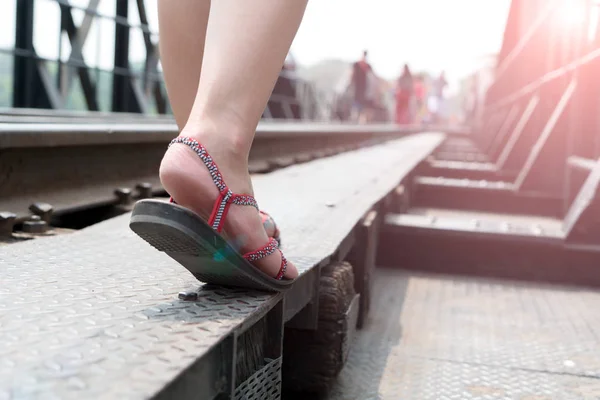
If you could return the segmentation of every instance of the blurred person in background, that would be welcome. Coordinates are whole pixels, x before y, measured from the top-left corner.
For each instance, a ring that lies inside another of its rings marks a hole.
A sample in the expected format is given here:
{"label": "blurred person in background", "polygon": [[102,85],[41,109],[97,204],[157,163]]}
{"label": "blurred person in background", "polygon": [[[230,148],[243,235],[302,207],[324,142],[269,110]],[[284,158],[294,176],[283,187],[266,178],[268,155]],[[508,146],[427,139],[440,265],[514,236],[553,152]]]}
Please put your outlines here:
{"label": "blurred person in background", "polygon": [[448,83],[445,77],[445,73],[446,72],[442,71],[439,77],[435,81],[434,79],[432,90],[433,92],[429,99],[429,109],[432,115],[433,122],[438,122],[442,119],[444,110],[444,93]]}
{"label": "blurred person in background", "polygon": [[353,108],[353,120],[362,123],[368,122],[369,116],[369,110],[371,106],[372,95],[373,73],[371,65],[367,61],[367,51],[365,50],[361,59],[353,64],[352,69],[352,74],[351,83],[353,90],[354,97]]}
{"label": "blurred person in background", "polygon": [[407,124],[411,122],[411,100],[414,93],[414,80],[411,72],[409,66],[405,64],[401,75],[397,80],[395,93],[396,107],[396,124]]}
{"label": "blurred person in background", "polygon": [[426,112],[426,96],[427,92],[426,89],[423,74],[416,75],[414,86],[414,93],[415,105],[414,118],[415,122],[421,122],[423,119]]}

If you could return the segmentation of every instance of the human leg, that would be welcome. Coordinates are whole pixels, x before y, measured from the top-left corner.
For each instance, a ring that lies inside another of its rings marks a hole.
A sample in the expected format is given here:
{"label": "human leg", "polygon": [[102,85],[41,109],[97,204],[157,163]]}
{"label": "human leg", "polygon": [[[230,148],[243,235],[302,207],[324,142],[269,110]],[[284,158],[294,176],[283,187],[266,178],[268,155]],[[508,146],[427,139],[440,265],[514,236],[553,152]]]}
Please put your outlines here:
{"label": "human leg", "polygon": [[[300,22],[306,5],[306,0],[284,2],[272,0],[257,0],[250,2],[240,2],[236,0],[219,0],[211,5],[201,72],[197,91],[191,111],[180,136],[194,139],[206,148],[218,166],[225,182],[234,193],[254,195],[248,171],[248,156],[255,130]],[[178,204],[191,210],[206,219],[219,193],[208,170],[196,154],[183,144],[177,144],[169,148],[161,164],[160,174],[163,185]],[[224,224],[224,231],[229,237],[244,238],[241,251],[251,251],[264,245],[269,240],[263,228],[260,214],[250,207],[231,205]],[[279,269],[281,262],[280,254],[276,252],[256,262],[256,266],[272,277]],[[284,278],[293,278],[298,275],[295,267],[290,263]]]}
{"label": "human leg", "polygon": [[[207,26],[211,0],[181,0],[176,2],[170,1],[158,1],[160,31],[159,44],[164,76],[171,106],[178,126],[180,130],[184,128],[189,118],[198,89],[198,85],[201,71]],[[278,230],[272,218],[267,214],[263,212],[263,219],[265,228],[270,236],[278,235]]]}
{"label": "human leg", "polygon": [[170,103],[178,126],[180,130],[184,128],[189,117],[197,92],[203,58],[205,39],[211,0],[160,0],[158,4],[159,40],[159,48],[164,77]]}

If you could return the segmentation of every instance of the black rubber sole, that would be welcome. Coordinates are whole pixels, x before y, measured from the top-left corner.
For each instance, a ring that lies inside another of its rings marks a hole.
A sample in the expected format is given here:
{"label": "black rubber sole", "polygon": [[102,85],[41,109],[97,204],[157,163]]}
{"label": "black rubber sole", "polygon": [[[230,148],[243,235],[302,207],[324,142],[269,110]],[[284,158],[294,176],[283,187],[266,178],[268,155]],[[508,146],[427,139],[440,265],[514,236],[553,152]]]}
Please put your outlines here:
{"label": "black rubber sole", "polygon": [[133,209],[129,226],[135,233],[159,251],[164,252],[192,273],[198,280],[207,283],[225,286],[247,288],[280,292],[290,288],[294,280],[277,280],[267,275],[243,258],[239,252],[210,226],[196,214],[185,208],[175,204],[149,199],[137,202]]}

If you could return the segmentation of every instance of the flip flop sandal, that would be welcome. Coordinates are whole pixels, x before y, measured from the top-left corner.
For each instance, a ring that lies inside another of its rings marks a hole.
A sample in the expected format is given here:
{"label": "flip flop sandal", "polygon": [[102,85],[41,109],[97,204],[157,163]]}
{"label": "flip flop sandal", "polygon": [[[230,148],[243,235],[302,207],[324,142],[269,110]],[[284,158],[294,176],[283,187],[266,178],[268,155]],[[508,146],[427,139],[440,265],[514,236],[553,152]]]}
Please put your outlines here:
{"label": "flip flop sandal", "polygon": [[[209,171],[220,193],[214,204],[213,210],[208,221],[204,220],[194,212],[177,204],[172,200],[168,202],[150,199],[138,201],[134,207],[130,221],[130,228],[139,236],[158,250],[164,252],[187,269],[199,280],[206,283],[274,291],[283,291],[289,288],[295,280],[283,279],[287,266],[287,261],[279,248],[278,240],[274,236],[278,236],[278,229],[274,225],[274,234],[264,246],[254,251],[242,255],[238,250],[242,245],[235,240],[227,240],[222,230],[230,205],[253,206],[260,212],[256,201],[252,196],[235,194],[227,187],[217,166],[205,148],[193,138],[179,137],[171,141],[170,146],[174,144],[185,144],[195,151]],[[275,277],[265,274],[252,263],[276,252],[280,251],[282,260],[279,270]],[[265,229],[275,224],[273,220],[266,212],[261,212]]]}

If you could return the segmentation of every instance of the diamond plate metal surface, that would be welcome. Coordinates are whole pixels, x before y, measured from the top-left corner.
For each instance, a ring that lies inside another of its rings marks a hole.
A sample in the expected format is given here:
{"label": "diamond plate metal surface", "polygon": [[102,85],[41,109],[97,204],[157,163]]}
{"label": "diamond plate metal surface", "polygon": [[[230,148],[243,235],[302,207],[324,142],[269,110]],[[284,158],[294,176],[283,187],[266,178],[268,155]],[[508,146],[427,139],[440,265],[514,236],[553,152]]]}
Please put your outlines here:
{"label": "diamond plate metal surface", "polygon": [[[168,256],[155,251],[127,228],[128,214],[73,234],[34,240],[2,247],[0,255],[0,399],[60,398],[139,399],[153,396],[248,319],[262,316],[280,299],[279,295],[247,291],[201,287],[197,302],[178,301],[177,292],[198,287],[200,283]],[[296,166],[256,178],[255,185],[259,204],[276,219],[281,228],[286,252],[303,273],[331,254],[371,205],[393,189],[396,184],[443,139],[441,134],[421,134],[370,148]]]}
{"label": "diamond plate metal surface", "polygon": [[145,244],[133,236],[119,240],[110,235],[82,232],[70,235],[32,241],[4,247],[0,259],[2,284],[0,291],[0,398],[129,398],[145,398],[155,393],[251,315],[265,312],[276,302],[276,296],[257,292],[206,289],[200,290],[198,302],[177,301],[177,292],[183,288],[197,287],[199,283],[165,255],[154,252]]}
{"label": "diamond plate metal surface", "polygon": [[396,226],[421,228],[460,232],[518,236],[524,238],[530,237],[543,239],[547,238],[562,239],[566,236],[562,229],[562,221],[557,219],[534,216],[476,212],[457,210],[445,210],[429,208],[415,208],[407,210],[404,214],[388,214],[385,221]]}
{"label": "diamond plate metal surface", "polygon": [[274,360],[267,360],[266,365],[254,374],[237,388],[234,394],[234,400],[279,400],[281,396],[281,358]]}
{"label": "diamond plate metal surface", "polygon": [[330,396],[330,400],[361,399],[517,399],[521,400],[600,399],[600,320],[597,310],[600,305],[600,293],[588,289],[547,286],[485,280],[455,279],[431,275],[414,275],[395,270],[377,269],[375,276],[373,307],[365,329],[359,331],[348,361]]}

